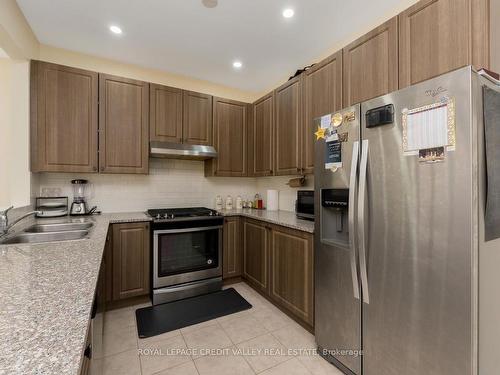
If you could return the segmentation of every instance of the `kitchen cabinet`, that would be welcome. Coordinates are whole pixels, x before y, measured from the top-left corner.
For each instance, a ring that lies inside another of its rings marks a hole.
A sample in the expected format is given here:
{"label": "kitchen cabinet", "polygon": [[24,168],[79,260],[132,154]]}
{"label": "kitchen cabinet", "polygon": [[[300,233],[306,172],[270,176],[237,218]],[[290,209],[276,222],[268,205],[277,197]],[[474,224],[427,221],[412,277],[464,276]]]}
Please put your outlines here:
{"label": "kitchen cabinet", "polygon": [[31,143],[31,172],[69,172],[88,173],[97,172],[98,164],[98,74],[93,72],[32,60],[31,65],[30,101]]}
{"label": "kitchen cabinet", "polygon": [[267,294],[269,290],[269,266],[270,226],[263,222],[247,219],[245,218],[243,226],[243,236],[244,262],[243,273],[246,280],[257,289]]}
{"label": "kitchen cabinet", "polygon": [[92,344],[92,333],[91,328],[92,328],[91,324],[89,324],[87,330],[82,361],[81,360],[79,375],[90,375],[91,373],[91,366]]}
{"label": "kitchen cabinet", "polygon": [[313,237],[311,234],[279,226],[273,225],[271,233],[270,258],[270,297],[278,304],[300,319],[312,326],[314,322],[314,310]]}
{"label": "kitchen cabinet", "polygon": [[101,173],[127,173],[148,174],[149,144],[149,83],[103,74],[99,74],[99,96],[100,100],[99,111],[99,164]]}
{"label": "kitchen cabinet", "polygon": [[303,133],[302,98],[303,94],[302,89],[303,82],[302,75],[301,75],[290,80],[275,91],[275,162],[274,175],[296,175],[302,172],[301,156],[302,138]]}
{"label": "kitchen cabinet", "polygon": [[157,141],[182,143],[183,139],[183,90],[156,84],[150,84],[150,141]]}
{"label": "kitchen cabinet", "polygon": [[347,107],[364,101],[393,91],[398,89],[398,18],[394,17],[380,26],[348,45],[343,50],[343,107]]}
{"label": "kitchen cabinet", "polygon": [[308,174],[314,173],[314,161],[315,155],[314,148],[316,140],[314,133],[316,131],[314,119],[341,109],[342,107],[342,51],[339,51],[304,73],[304,109],[305,123],[303,128],[304,132],[302,136],[302,163],[303,173]]}
{"label": "kitchen cabinet", "polygon": [[489,54],[488,37],[489,29],[487,0],[422,0],[406,10],[399,15],[399,83],[400,89],[467,65],[473,64],[479,67],[489,67]]}
{"label": "kitchen cabinet", "polygon": [[150,294],[150,240],[149,223],[139,222],[132,223],[112,224],[112,246],[113,250],[112,255],[112,281],[113,301]]}
{"label": "kitchen cabinet", "polygon": [[188,91],[183,91],[183,143],[198,145],[213,145],[213,131],[212,127],[213,123],[212,112],[212,107],[213,99],[211,95]]}
{"label": "kitchen cabinet", "polygon": [[111,225],[107,232],[104,254],[105,280],[104,278],[105,288],[104,286],[105,292],[105,302],[113,302],[113,251],[112,234],[113,230]]}
{"label": "kitchen cabinet", "polygon": [[242,272],[242,256],[243,252],[242,243],[242,238],[241,221],[239,217],[228,217],[224,219],[223,238],[223,279],[227,279],[241,276]]}
{"label": "kitchen cabinet", "polygon": [[274,136],[274,93],[271,92],[255,102],[251,107],[252,114],[248,134],[248,142],[249,175],[257,177],[260,176],[268,176],[273,175],[273,152],[274,148],[273,144]]}
{"label": "kitchen cabinet", "polygon": [[211,176],[237,177],[247,175],[247,162],[246,143],[248,108],[248,104],[232,100],[219,98],[215,98],[213,108],[214,146],[218,154],[217,158],[207,161],[205,165],[205,176]]}

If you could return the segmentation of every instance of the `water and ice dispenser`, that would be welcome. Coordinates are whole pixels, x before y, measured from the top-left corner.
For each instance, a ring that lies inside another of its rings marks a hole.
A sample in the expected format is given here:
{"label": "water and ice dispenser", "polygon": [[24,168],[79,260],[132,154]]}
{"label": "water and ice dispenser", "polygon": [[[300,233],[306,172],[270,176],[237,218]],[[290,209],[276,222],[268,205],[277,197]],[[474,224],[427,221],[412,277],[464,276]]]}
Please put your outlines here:
{"label": "water and ice dispenser", "polygon": [[327,244],[336,245],[349,246],[348,220],[349,200],[349,189],[321,189],[321,241]]}

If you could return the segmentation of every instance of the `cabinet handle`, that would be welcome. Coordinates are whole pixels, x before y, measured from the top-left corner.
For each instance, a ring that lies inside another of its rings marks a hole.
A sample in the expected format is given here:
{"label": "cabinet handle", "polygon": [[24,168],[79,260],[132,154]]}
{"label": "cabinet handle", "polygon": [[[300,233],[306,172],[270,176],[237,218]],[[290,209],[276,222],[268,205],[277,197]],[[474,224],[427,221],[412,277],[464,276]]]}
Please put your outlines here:
{"label": "cabinet handle", "polygon": [[92,352],[91,345],[88,345],[85,350],[84,352],[84,356],[89,359],[93,358],[92,357]]}

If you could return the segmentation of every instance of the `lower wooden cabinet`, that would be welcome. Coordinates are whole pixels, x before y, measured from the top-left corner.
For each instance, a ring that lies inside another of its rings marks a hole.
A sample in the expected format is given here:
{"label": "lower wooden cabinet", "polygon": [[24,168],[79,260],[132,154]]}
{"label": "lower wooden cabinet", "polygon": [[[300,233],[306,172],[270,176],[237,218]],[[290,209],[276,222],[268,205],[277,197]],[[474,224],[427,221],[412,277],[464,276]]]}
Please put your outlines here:
{"label": "lower wooden cabinet", "polygon": [[147,295],[150,291],[150,244],[149,223],[139,222],[133,223],[113,224],[111,229],[112,235],[112,275],[111,281],[112,300],[116,301],[132,297]]}
{"label": "lower wooden cabinet", "polygon": [[269,278],[268,274],[269,266],[269,235],[270,227],[266,223],[253,220],[245,219],[243,226],[244,230],[244,269],[243,271],[245,279],[256,288],[266,293],[269,291]]}
{"label": "lower wooden cabinet", "polygon": [[271,235],[270,258],[270,297],[277,303],[305,322],[312,326],[314,322],[314,292],[313,285],[314,281],[313,266],[313,240],[311,234],[278,226],[272,226]]}
{"label": "lower wooden cabinet", "polygon": [[223,279],[228,279],[241,276],[242,274],[242,238],[241,221],[239,217],[229,217],[224,219],[223,238]]}
{"label": "lower wooden cabinet", "polygon": [[267,223],[249,219],[244,219],[243,226],[244,269],[243,275],[247,282],[272,300],[275,304],[311,327],[314,325],[314,276],[313,235],[305,232]]}

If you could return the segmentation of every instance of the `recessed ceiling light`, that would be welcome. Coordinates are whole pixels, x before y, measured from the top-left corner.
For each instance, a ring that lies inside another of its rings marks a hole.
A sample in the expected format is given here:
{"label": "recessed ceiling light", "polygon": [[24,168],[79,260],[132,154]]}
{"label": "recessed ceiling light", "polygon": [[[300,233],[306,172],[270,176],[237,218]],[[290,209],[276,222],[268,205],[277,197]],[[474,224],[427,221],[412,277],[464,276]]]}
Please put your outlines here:
{"label": "recessed ceiling light", "polygon": [[122,34],[122,29],[119,27],[115,25],[113,25],[109,27],[110,31],[116,34]]}
{"label": "recessed ceiling light", "polygon": [[286,8],[288,9],[283,10],[283,13],[282,14],[284,18],[290,18],[294,16],[294,10],[290,8]]}
{"label": "recessed ceiling light", "polygon": [[233,63],[233,67],[237,69],[243,68],[242,67],[242,62],[240,61],[234,61]]}
{"label": "recessed ceiling light", "polygon": [[206,7],[209,8],[213,8],[217,6],[218,2],[217,0],[202,0],[202,4]]}

